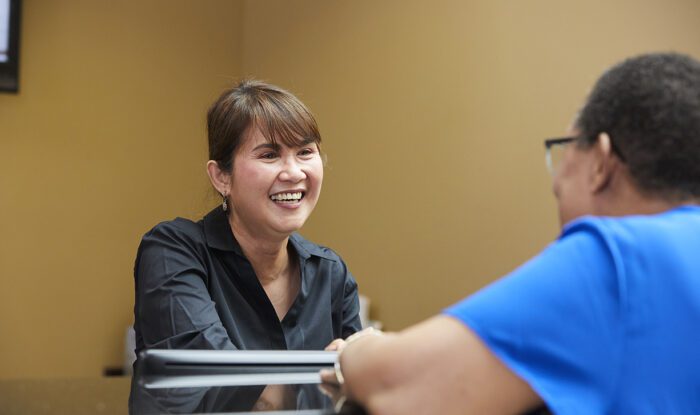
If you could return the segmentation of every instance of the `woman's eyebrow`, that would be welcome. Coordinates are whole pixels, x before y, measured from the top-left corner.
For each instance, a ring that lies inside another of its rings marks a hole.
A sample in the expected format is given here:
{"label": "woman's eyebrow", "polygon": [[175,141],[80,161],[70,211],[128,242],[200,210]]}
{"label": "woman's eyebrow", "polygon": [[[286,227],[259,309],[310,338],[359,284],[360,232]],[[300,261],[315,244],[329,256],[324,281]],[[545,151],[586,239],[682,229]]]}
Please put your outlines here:
{"label": "woman's eyebrow", "polygon": [[255,147],[252,151],[256,151],[262,148],[266,148],[271,149],[277,151],[280,149],[280,145],[278,144],[266,143],[262,143]]}
{"label": "woman's eyebrow", "polygon": [[[266,143],[262,143],[253,148],[252,151],[256,151],[263,148],[272,149],[270,150],[278,151],[281,149],[281,145],[277,143],[278,144],[274,144],[267,142]],[[316,140],[311,138],[309,138],[302,141],[297,145],[294,147],[303,147],[316,142]]]}

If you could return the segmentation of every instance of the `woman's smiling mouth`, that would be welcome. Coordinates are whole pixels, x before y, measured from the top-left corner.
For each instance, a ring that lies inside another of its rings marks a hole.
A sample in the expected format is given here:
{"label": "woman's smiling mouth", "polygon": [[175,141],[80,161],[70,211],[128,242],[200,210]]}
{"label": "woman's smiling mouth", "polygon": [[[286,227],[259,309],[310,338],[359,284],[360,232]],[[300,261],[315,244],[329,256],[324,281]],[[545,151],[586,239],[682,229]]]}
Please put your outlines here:
{"label": "woman's smiling mouth", "polygon": [[282,192],[271,195],[269,197],[273,202],[277,203],[290,204],[299,202],[305,196],[305,192],[298,191],[296,192]]}

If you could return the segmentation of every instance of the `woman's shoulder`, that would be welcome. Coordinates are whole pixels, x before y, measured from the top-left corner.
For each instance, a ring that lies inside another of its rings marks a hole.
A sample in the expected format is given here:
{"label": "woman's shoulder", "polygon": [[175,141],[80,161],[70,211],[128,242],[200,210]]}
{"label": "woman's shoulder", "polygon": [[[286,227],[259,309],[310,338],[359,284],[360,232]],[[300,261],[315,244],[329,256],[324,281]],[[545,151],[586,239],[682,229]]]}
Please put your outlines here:
{"label": "woman's shoulder", "polygon": [[298,233],[293,233],[290,237],[291,242],[300,255],[307,257],[314,256],[330,261],[336,262],[343,265],[343,259],[331,248],[321,245],[315,243],[306,239]]}
{"label": "woman's shoulder", "polygon": [[205,243],[205,238],[203,228],[201,222],[195,222],[186,218],[178,217],[172,220],[160,222],[152,228],[144,235],[143,240],[152,239],[161,239],[194,243]]}
{"label": "woman's shoulder", "polygon": [[332,283],[340,287],[346,286],[351,287],[356,287],[356,283],[353,276],[349,270],[348,267],[341,257],[331,248],[311,242],[307,240],[297,233],[293,233],[290,237],[290,240],[301,257],[308,259],[312,257],[318,259],[315,261],[310,261],[318,272],[329,277]]}

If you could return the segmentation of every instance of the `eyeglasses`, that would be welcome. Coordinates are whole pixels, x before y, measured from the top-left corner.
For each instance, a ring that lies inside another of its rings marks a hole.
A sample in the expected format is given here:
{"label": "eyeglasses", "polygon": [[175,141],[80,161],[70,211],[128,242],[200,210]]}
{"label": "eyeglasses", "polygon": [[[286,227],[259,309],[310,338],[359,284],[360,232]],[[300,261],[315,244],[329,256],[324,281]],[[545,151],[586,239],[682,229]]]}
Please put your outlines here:
{"label": "eyeglasses", "polygon": [[[544,143],[546,152],[545,157],[546,164],[549,172],[552,176],[557,170],[563,157],[564,149],[568,144],[576,140],[576,137],[561,137],[557,138],[544,139]],[[612,151],[618,158],[621,162],[625,163],[626,159],[615,142],[611,137],[610,142]]]}
{"label": "eyeglasses", "polygon": [[553,176],[563,157],[563,151],[565,147],[576,139],[575,137],[561,137],[557,138],[544,139],[545,153],[545,159],[548,171]]}

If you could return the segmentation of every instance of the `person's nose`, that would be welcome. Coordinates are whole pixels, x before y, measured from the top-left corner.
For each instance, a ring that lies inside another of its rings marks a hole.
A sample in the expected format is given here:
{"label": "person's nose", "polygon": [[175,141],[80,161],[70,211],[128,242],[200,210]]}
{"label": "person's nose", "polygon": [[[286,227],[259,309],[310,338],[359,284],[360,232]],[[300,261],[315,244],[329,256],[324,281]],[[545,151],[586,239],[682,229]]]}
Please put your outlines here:
{"label": "person's nose", "polygon": [[292,157],[287,157],[284,161],[281,171],[279,175],[280,180],[285,181],[296,183],[300,182],[306,178],[306,174],[303,169],[301,164],[296,158]]}

